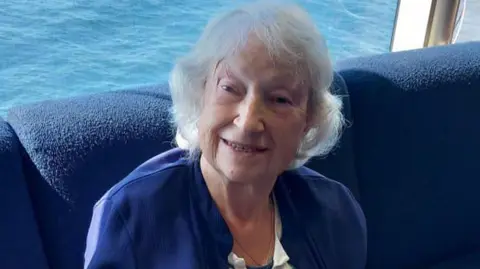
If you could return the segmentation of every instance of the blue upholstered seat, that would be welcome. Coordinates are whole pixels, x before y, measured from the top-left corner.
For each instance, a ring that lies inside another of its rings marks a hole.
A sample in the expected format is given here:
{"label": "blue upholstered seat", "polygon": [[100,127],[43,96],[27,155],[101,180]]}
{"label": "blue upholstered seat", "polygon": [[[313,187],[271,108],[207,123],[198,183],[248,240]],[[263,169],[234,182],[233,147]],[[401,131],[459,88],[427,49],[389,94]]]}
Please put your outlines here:
{"label": "blue upholstered seat", "polygon": [[[427,269],[480,268],[480,178],[479,174],[480,160],[480,42],[351,59],[338,63],[333,90],[343,96],[345,114],[349,123],[337,148],[328,156],[311,160],[307,166],[347,185],[360,201],[366,215],[368,227],[368,269]],[[173,147],[169,112],[171,101],[166,87],[154,87],[134,90],[110,92],[16,107],[9,110],[8,123],[0,120],[0,209],[4,214],[0,226],[0,268],[82,269],[86,233],[94,204],[107,189],[148,158]]]}
{"label": "blue upholstered seat", "polygon": [[48,268],[46,258],[44,254],[42,244],[34,214],[22,167],[21,154],[21,145],[9,124],[0,118],[0,211],[2,215],[0,221],[0,268],[33,268],[44,269]]}
{"label": "blue upholstered seat", "polygon": [[339,63],[338,67],[349,88],[353,120],[355,160],[361,200],[367,219],[369,239],[368,252],[368,269],[385,269],[426,268],[450,259],[459,259],[463,255],[477,253],[467,261],[475,261],[476,268],[480,268],[480,78],[480,43],[476,42],[361,58]]}
{"label": "blue upholstered seat", "polygon": [[115,92],[58,101],[50,101],[38,104],[15,108],[10,111],[8,119],[25,149],[24,164],[24,173],[30,189],[39,229],[43,240],[45,253],[52,269],[69,269],[82,268],[86,236],[94,204],[107,189],[125,176],[140,163],[162,151],[171,148],[172,131],[168,123],[169,119],[168,111],[170,102],[169,97],[158,88]]}
{"label": "blue upholstered seat", "polygon": [[[26,164],[25,172],[29,186],[33,189],[32,197],[35,210],[38,214],[38,222],[46,250],[46,254],[53,268],[78,268],[82,261],[86,233],[94,203],[110,187],[143,161],[173,146],[173,131],[169,111],[171,104],[167,88],[163,87],[104,93],[85,97],[46,102],[12,109],[8,118],[19,137],[28,155],[24,160]],[[332,164],[326,165],[325,160],[311,161],[308,166],[318,169],[321,165],[330,177],[344,179],[350,187],[356,187],[353,165],[347,158],[337,158]],[[347,136],[335,151],[334,156],[342,156],[351,152],[351,136]],[[346,90],[343,80],[337,76],[335,90],[346,96]]]}

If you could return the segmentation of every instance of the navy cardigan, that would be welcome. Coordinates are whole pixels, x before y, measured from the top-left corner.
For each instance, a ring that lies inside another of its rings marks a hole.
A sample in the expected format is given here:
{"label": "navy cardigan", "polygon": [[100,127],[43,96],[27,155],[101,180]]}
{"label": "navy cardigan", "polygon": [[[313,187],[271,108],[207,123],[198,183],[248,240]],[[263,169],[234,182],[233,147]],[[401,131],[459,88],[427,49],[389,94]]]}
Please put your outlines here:
{"label": "navy cardigan", "polygon": [[[229,268],[228,257],[233,245],[232,236],[209,193],[201,172],[198,162],[190,162],[182,158],[184,152],[179,149],[174,149],[157,156],[142,164],[123,180],[110,189],[95,205],[92,219],[88,234],[85,256],[85,268],[92,269],[110,268],[123,269],[183,268],[188,269],[218,269]],[[290,259],[289,264],[296,268],[307,269],[360,269],[366,266],[366,225],[363,212],[349,190],[340,183],[330,180],[307,168],[303,167],[298,169],[284,172],[277,180],[273,190],[276,200],[283,228],[281,242]]]}

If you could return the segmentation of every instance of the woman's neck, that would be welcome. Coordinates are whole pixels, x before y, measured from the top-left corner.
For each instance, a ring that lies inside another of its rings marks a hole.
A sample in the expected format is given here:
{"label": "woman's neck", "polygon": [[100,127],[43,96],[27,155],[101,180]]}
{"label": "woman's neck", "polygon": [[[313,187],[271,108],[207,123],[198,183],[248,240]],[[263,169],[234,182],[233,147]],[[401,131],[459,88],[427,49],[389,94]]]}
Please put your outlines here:
{"label": "woman's neck", "polygon": [[212,197],[226,221],[242,224],[252,224],[257,222],[270,213],[270,195],[275,180],[267,181],[263,178],[258,184],[254,183],[250,183],[232,182],[225,178],[216,171],[202,157],[201,162],[202,172],[207,186]]}
{"label": "woman's neck", "polygon": [[270,201],[270,194],[274,184],[275,178],[270,181],[266,178],[259,178],[259,181],[252,180],[246,181],[251,183],[247,183],[230,180],[224,177],[217,171],[211,167],[207,161],[202,158],[200,162],[203,176],[210,193],[227,225],[233,237],[233,241],[232,251],[244,259],[246,264],[257,266],[267,264],[271,259],[274,253],[275,237],[275,210],[273,205]]}
{"label": "woman's neck", "polygon": [[269,197],[270,191],[268,190],[263,191],[257,190],[253,187],[234,183],[220,184],[216,184],[214,183],[210,191],[215,202],[219,208],[220,212],[231,222],[234,222],[243,225],[254,224],[262,220],[264,216],[270,214],[270,201]]}

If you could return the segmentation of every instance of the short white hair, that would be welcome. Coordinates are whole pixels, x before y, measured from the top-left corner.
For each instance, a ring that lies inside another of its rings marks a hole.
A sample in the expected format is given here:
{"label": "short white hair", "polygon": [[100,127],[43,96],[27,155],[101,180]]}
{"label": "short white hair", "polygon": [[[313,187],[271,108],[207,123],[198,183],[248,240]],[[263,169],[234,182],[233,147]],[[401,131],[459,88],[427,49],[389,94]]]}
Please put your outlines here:
{"label": "short white hair", "polygon": [[215,67],[217,63],[241,50],[246,44],[248,38],[253,34],[264,44],[266,49],[272,57],[297,63],[302,62],[306,67],[311,86],[308,103],[309,107],[308,111],[311,122],[311,129],[306,133],[299,146],[296,155],[289,168],[293,169],[304,165],[311,157],[325,155],[334,147],[340,137],[344,123],[341,98],[332,94],[330,90],[333,78],[333,72],[325,41],[307,12],[295,4],[287,3],[275,3],[262,1],[232,9],[215,18],[208,23],[198,41],[191,51],[177,61],[170,75],[169,83],[173,105],[172,109],[173,119],[177,134],[176,139],[177,146],[188,151],[191,156],[196,156],[200,153],[199,144],[199,135],[197,124],[201,113],[206,80]]}

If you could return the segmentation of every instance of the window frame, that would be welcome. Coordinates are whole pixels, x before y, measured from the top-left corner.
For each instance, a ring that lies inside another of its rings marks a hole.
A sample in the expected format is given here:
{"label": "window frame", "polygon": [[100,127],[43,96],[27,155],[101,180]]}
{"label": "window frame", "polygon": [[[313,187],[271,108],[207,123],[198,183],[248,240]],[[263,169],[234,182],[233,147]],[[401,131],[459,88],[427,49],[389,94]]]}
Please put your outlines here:
{"label": "window frame", "polygon": [[[462,6],[465,11],[466,1],[458,0],[398,0],[393,31],[390,44],[390,51],[393,52],[442,45],[452,44],[456,38],[455,33],[456,28],[461,20],[457,20],[458,12]],[[463,11],[460,15],[463,16]]]}

